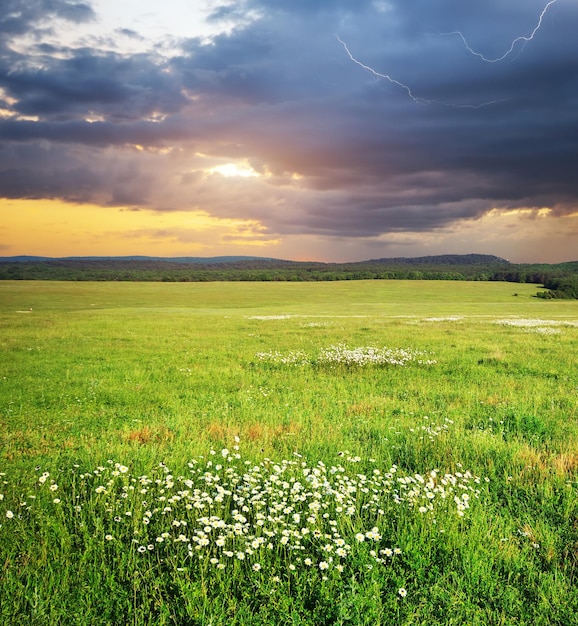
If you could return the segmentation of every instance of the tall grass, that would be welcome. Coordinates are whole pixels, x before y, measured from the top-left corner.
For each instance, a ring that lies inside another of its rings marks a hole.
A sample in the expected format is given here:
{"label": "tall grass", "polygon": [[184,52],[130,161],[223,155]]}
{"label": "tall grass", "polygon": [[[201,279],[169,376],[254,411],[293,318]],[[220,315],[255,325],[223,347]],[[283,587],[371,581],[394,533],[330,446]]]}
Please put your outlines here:
{"label": "tall grass", "polygon": [[578,334],[578,304],[534,299],[535,286],[488,283],[369,281],[327,284],[142,284],[0,283],[0,417],[1,421],[0,486],[0,617],[7,624],[573,624],[578,610],[578,447],[576,345]]}

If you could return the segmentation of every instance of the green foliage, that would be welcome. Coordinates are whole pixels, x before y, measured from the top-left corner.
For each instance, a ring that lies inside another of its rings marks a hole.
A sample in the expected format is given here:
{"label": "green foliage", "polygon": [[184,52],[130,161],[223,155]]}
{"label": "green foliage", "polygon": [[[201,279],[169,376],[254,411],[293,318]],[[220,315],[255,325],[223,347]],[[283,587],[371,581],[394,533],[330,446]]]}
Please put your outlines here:
{"label": "green foliage", "polygon": [[49,259],[33,257],[18,260],[0,259],[0,280],[64,280],[68,281],[177,282],[251,281],[270,282],[325,282],[359,280],[414,280],[497,281],[523,283],[544,284],[549,291],[537,293],[538,297],[545,299],[576,299],[578,295],[577,279],[578,263],[542,264],[513,264],[494,256],[470,254],[466,255],[446,255],[406,258],[379,259],[352,263],[325,263],[285,261],[276,259],[223,257],[211,260],[181,258],[175,259],[112,257]]}
{"label": "green foliage", "polygon": [[19,261],[3,260],[0,264],[0,280],[75,280],[192,282],[221,281],[318,281],[384,279],[429,280],[492,280],[543,283],[551,274],[564,275],[577,271],[572,264],[529,266],[512,264],[496,257],[470,254],[466,255],[446,255],[426,257],[381,259],[351,263],[321,263],[285,261],[272,259],[226,260],[215,262],[182,259],[124,258],[51,259],[33,258]]}
{"label": "green foliage", "polygon": [[562,277],[550,278],[544,281],[544,287],[549,291],[537,293],[538,297],[546,299],[578,299],[578,277],[574,276],[569,277]]}

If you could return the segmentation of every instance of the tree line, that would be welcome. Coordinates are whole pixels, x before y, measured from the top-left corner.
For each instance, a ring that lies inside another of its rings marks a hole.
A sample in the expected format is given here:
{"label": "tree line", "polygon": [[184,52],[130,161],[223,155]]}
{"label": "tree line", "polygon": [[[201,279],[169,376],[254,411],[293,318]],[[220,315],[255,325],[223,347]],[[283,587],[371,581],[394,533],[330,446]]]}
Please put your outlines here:
{"label": "tree line", "polygon": [[499,258],[480,255],[448,255],[437,257],[423,257],[415,259],[384,259],[353,263],[316,263],[269,260],[234,261],[222,263],[189,263],[153,260],[121,260],[112,258],[90,259],[60,259],[23,262],[0,262],[0,280],[110,281],[204,282],[223,281],[289,281],[296,282],[362,280],[427,280],[494,281],[542,285],[545,290],[536,295],[541,298],[578,298],[578,262],[555,264],[514,264]]}

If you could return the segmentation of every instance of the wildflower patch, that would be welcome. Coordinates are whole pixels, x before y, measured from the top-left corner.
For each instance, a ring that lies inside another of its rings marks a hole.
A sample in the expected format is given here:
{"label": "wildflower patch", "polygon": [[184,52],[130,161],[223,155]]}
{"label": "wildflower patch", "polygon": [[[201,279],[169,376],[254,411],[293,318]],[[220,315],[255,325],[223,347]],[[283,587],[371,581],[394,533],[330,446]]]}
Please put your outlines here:
{"label": "wildflower patch", "polygon": [[452,322],[461,321],[465,318],[462,316],[455,315],[453,316],[448,316],[432,317],[424,318],[420,321],[427,322]]}
{"label": "wildflower patch", "polygon": [[570,328],[578,326],[578,322],[570,320],[555,320],[533,319],[513,318],[495,319],[494,324],[519,328],[526,332],[548,335],[561,334],[560,327]]}
{"label": "wildflower patch", "polygon": [[378,348],[370,346],[350,348],[343,344],[337,344],[322,349],[314,356],[308,356],[304,351],[291,351],[283,353],[277,351],[259,352],[255,356],[258,361],[276,365],[282,365],[301,366],[308,365],[326,367],[341,367],[392,366],[406,366],[410,364],[429,365],[435,364],[436,360],[428,358],[427,352],[409,348],[390,348],[386,347]]}
{"label": "wildflower patch", "polygon": [[280,314],[278,315],[259,315],[247,316],[247,319],[256,320],[266,321],[275,320],[284,320],[292,318],[294,316],[287,314]]}
{"label": "wildflower patch", "polygon": [[452,474],[432,470],[425,473],[403,474],[395,465],[381,469],[375,460],[362,465],[361,458],[342,451],[338,463],[329,466],[322,462],[310,464],[296,452],[293,459],[276,462],[266,457],[259,464],[242,458],[236,445],[231,453],[227,448],[188,463],[188,472],[176,476],[163,462],[148,475],[134,475],[127,466],[112,461],[89,472],[76,467],[69,473],[59,475],[57,483],[48,471],[39,475],[26,498],[11,502],[0,497],[1,528],[11,524],[65,524],[62,530],[78,541],[90,536],[104,545],[132,551],[135,558],[151,558],[162,567],[182,568],[193,576],[219,576],[222,571],[250,577],[304,571],[320,577],[391,565],[402,553],[394,535],[401,516],[443,515],[458,518],[466,514],[472,501],[479,497],[481,479],[466,471]]}

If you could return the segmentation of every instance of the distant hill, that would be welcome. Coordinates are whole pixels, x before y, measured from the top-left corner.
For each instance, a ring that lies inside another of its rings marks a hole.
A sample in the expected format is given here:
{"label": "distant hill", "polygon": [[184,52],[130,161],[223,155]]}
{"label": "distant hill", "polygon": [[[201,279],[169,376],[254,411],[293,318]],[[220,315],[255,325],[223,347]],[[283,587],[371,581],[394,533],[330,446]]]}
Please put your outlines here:
{"label": "distant hill", "polygon": [[107,263],[140,262],[148,263],[152,262],[190,264],[220,264],[253,262],[260,263],[325,266],[333,266],[376,265],[374,264],[397,266],[456,266],[510,264],[507,260],[493,255],[471,254],[456,254],[454,255],[442,255],[415,257],[400,257],[382,258],[343,263],[294,261],[268,257],[250,256],[181,257],[135,256],[79,256],[59,257],[29,256],[25,255],[5,257],[0,257],[0,263],[33,263],[56,262],[88,262]]}
{"label": "distant hill", "polygon": [[29,256],[23,255],[21,256],[0,257],[0,263],[4,262],[5,263],[24,263],[26,262],[35,263],[47,261],[52,259],[50,257],[34,256]]}
{"label": "distant hill", "polygon": [[510,262],[502,258],[493,255],[473,254],[456,254],[452,255],[444,255],[413,257],[409,257],[382,258],[369,260],[361,263],[366,264],[371,264],[375,263],[393,265],[409,265],[413,266],[424,265],[489,265],[498,264],[509,265]]}
{"label": "distant hill", "polygon": [[412,280],[497,281],[543,285],[548,291],[540,293],[539,297],[556,298],[576,297],[578,293],[578,262],[554,264],[514,264],[498,256],[477,254],[382,258],[365,261],[342,263],[303,262],[253,256],[181,257],[128,256],[116,257],[93,256],[56,258],[33,256],[0,257],[0,280],[109,281],[143,281],[182,282],[236,281],[289,281],[293,282],[359,280]]}
{"label": "distant hill", "polygon": [[269,261],[277,261],[279,260],[266,257],[244,256],[227,256],[205,257],[165,257],[143,256],[84,256],[54,257],[34,256],[20,255],[22,256],[0,257],[0,263],[33,263],[53,261],[154,261],[189,264],[187,263],[235,263],[241,261],[252,261],[256,260]]}

